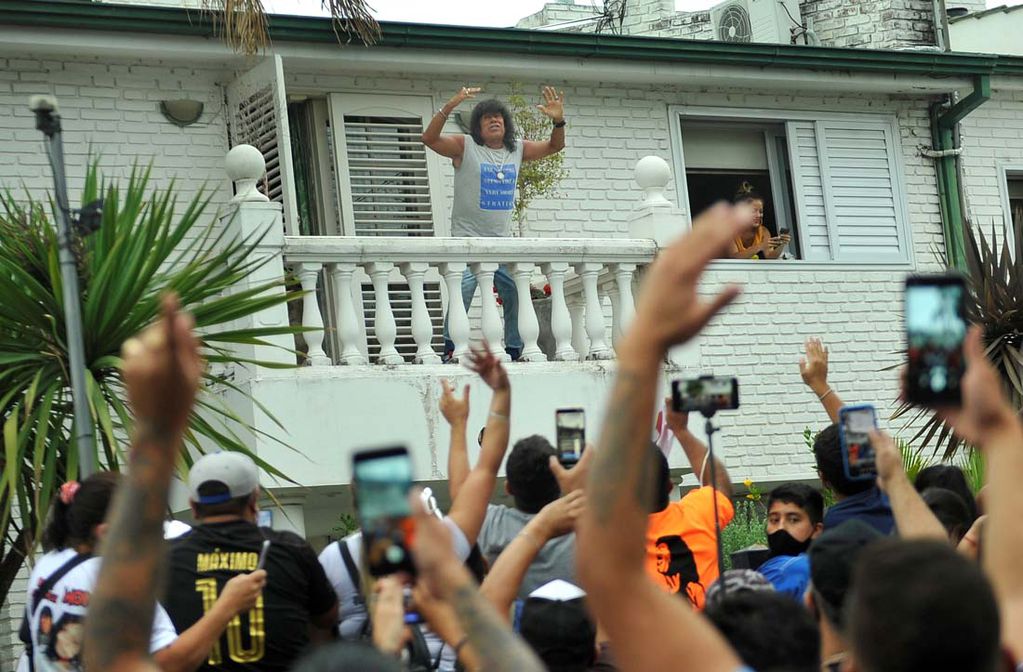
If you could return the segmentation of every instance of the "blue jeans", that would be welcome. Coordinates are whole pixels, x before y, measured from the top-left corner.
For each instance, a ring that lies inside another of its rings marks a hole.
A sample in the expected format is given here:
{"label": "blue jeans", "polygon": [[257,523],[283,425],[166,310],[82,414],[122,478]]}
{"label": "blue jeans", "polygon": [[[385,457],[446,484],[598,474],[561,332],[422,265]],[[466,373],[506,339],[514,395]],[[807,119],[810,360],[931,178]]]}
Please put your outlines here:
{"label": "blue jeans", "polygon": [[[517,358],[523,347],[517,324],[518,302],[517,288],[504,265],[498,267],[494,277],[494,283],[503,305],[504,321],[505,349],[513,358]],[[461,286],[463,303],[467,310],[477,290],[478,284],[476,276],[467,268],[463,274]],[[446,352],[452,351],[454,346],[448,334],[447,316],[445,316],[444,335]]]}

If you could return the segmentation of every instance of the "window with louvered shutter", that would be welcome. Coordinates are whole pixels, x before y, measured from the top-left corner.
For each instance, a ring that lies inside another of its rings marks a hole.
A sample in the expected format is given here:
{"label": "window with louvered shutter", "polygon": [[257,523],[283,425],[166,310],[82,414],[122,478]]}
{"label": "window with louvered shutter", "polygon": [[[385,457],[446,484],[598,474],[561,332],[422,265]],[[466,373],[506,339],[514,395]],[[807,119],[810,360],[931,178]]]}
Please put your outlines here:
{"label": "window with louvered shutter", "polygon": [[[739,108],[680,108],[671,116],[677,139],[676,160],[684,173],[687,168],[685,125],[715,123],[740,129],[759,124],[784,124],[784,138],[775,136],[788,146],[788,171],[791,176],[792,199],[796,215],[794,243],[798,245],[799,258],[809,261],[831,261],[865,263],[907,263],[912,256],[900,159],[901,150],[897,123],[891,116],[773,110],[746,110]],[[736,152],[733,138],[716,152],[697,144],[697,156],[711,156],[719,162]],[[772,188],[783,180],[780,166],[769,165]],[[680,200],[693,200],[683,181],[680,185]],[[722,187],[714,198],[729,198]]]}
{"label": "window with louvered shutter", "polygon": [[[337,192],[341,210],[342,230],[346,235],[408,237],[443,235],[450,227],[439,216],[439,166],[437,155],[422,145],[421,136],[432,113],[432,100],[423,96],[332,94],[330,98],[331,116],[330,134],[336,163]],[[397,327],[396,349],[410,363],[418,349],[411,334],[411,294],[407,283],[396,272],[389,285],[389,296]],[[433,326],[433,347],[440,354],[443,348],[443,314],[440,279],[434,269],[427,276],[424,288],[427,307]],[[367,354],[373,362],[380,352],[374,336],[375,296],[367,277],[362,279],[362,299],[367,335]]]}
{"label": "window with louvered shutter", "polygon": [[282,204],[286,229],[290,235],[296,235],[299,229],[296,193],[292,175],[291,143],[282,63],[279,56],[274,55],[238,77],[227,87],[230,145],[249,144],[260,150],[266,162],[265,186],[267,195],[271,200]]}

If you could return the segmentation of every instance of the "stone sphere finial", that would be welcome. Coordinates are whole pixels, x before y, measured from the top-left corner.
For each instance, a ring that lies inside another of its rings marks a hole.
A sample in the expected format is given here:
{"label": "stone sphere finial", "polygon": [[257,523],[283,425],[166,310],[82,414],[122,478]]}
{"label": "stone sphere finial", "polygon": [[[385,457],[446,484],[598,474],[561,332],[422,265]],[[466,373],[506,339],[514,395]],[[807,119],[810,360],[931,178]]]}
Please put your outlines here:
{"label": "stone sphere finial", "polygon": [[664,192],[671,178],[671,172],[669,164],[659,156],[646,156],[637,162],[635,170],[635,180],[637,184],[645,193],[645,198],[642,205],[649,207],[670,207],[671,203],[666,198]]}
{"label": "stone sphere finial", "polygon": [[231,202],[244,202],[248,201],[265,202],[269,201],[268,197],[258,191],[256,185],[266,172],[266,165],[264,157],[258,149],[250,145],[243,144],[233,147],[227,154],[225,163],[228,176],[235,183],[236,193]]}

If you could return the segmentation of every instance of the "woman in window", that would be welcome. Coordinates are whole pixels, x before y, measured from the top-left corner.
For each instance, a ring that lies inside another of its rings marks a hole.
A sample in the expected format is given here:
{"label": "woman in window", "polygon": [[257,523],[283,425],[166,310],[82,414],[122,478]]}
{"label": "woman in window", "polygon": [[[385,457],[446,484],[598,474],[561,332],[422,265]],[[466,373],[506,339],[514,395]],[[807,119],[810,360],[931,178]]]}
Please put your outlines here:
{"label": "woman in window", "polygon": [[733,200],[737,204],[749,204],[753,209],[756,228],[735,238],[731,259],[778,259],[792,238],[786,231],[776,237],[771,237],[769,230],[763,224],[764,201],[749,182],[742,182]]}

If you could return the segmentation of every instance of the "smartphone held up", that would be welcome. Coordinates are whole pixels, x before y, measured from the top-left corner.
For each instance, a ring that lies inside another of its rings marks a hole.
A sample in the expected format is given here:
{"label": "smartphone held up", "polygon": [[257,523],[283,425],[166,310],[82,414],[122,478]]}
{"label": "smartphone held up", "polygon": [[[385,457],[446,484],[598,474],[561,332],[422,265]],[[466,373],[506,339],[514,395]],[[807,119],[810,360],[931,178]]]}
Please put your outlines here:
{"label": "smartphone held up", "polygon": [[872,480],[877,477],[876,456],[874,448],[870,440],[870,433],[877,428],[875,408],[870,405],[843,406],[839,411],[839,429],[844,471],[849,480]]}
{"label": "smartphone held up", "polygon": [[410,550],[414,534],[414,521],[408,499],[412,483],[412,468],[408,450],[403,446],[356,452],[353,458],[353,484],[358,518],[362,532],[364,553],[370,575],[379,577],[400,573],[415,574],[415,568]]}
{"label": "smartphone held up", "polygon": [[702,376],[694,379],[684,379],[672,381],[672,393],[673,409],[677,412],[698,412],[709,416],[721,410],[736,410],[739,406],[739,399],[738,380],[733,377]]}
{"label": "smartphone held up", "polygon": [[965,312],[966,289],[963,277],[955,274],[911,276],[907,279],[905,291],[905,316],[908,362],[906,378],[906,400],[923,406],[956,405],[961,404],[961,381],[965,371],[963,344],[968,328]]}
{"label": "smartphone held up", "polygon": [[581,408],[565,408],[556,410],[556,447],[559,463],[566,468],[570,468],[576,465],[581,458],[585,445],[585,411]]}

